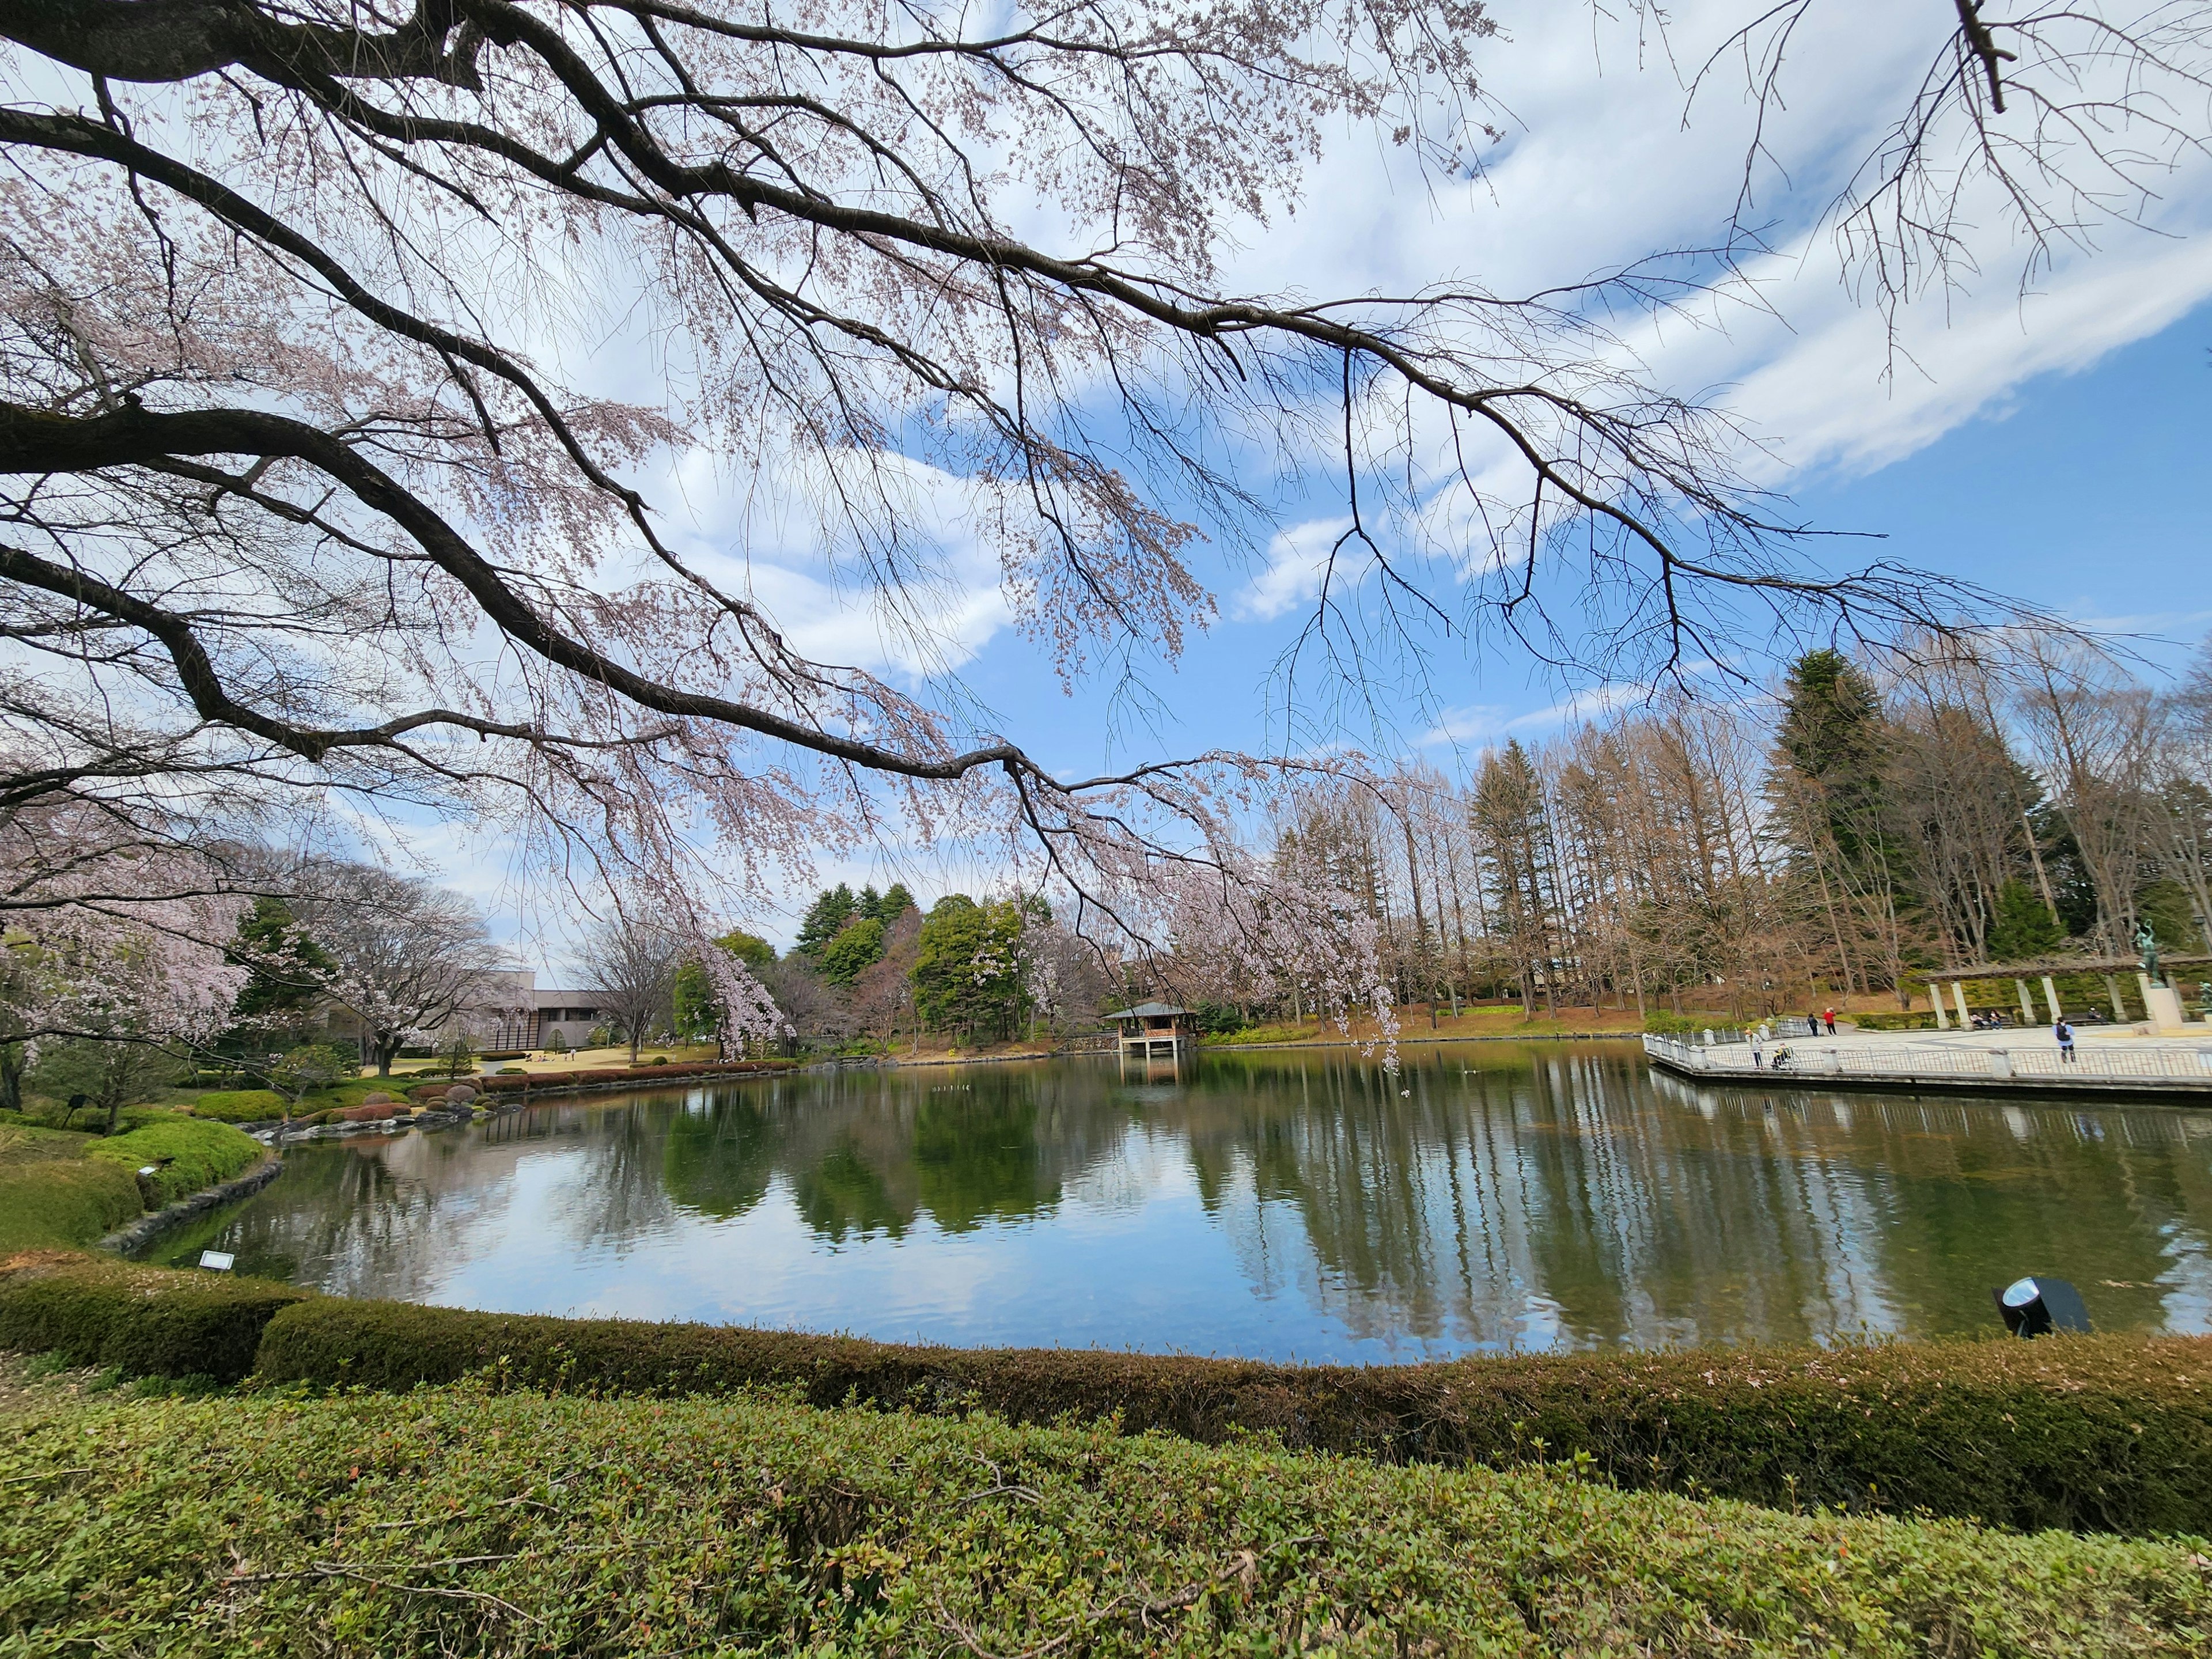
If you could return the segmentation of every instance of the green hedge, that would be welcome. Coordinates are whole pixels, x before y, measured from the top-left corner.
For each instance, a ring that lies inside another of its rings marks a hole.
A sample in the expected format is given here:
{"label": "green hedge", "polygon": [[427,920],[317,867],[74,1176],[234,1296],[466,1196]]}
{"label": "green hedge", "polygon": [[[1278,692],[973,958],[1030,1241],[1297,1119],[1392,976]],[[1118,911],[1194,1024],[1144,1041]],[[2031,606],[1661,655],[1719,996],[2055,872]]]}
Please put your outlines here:
{"label": "green hedge", "polygon": [[1650,1656],[2193,1659],[2212,1641],[2212,1582],[2186,1543],[2001,1534],[1954,1523],[1833,1518],[1608,1491],[1564,1472],[1418,1468],[1074,1431],[807,1410],[775,1399],[644,1402],[448,1390],[405,1398],[74,1398],[33,1386],[12,1401],[1,1462],[0,1561],[0,1650],[222,1659],[241,1654],[493,1655],[1065,1656],[1065,1659],[1212,1659],[1218,1655]]}
{"label": "green hedge", "polygon": [[2212,1534],[2212,1340],[2105,1337],[1891,1345],[1864,1347],[1486,1358],[1412,1367],[1310,1367],[1069,1350],[963,1351],[700,1325],[501,1315],[389,1303],[323,1299],[283,1310],[264,1334],[258,1368],[269,1379],[399,1390],[495,1368],[520,1384],[557,1389],[672,1395],[769,1384],[798,1388],[812,1404],[988,1411],[1018,1422],[1116,1417],[1127,1431],[1156,1429],[1210,1443],[1258,1430],[1296,1448],[1361,1454],[1388,1461],[1492,1464],[1581,1459],[1618,1485],[1847,1509],[1972,1516],[2015,1528]]}
{"label": "green hedge", "polygon": [[1868,1031],[1930,1030],[1936,1029],[1935,1016],[1929,1011],[1854,1014],[1849,1017],[1858,1030]]}
{"label": "green hedge", "polygon": [[283,1116],[283,1099],[273,1091],[264,1088],[206,1091],[188,1101],[189,1109],[195,1116],[229,1123],[267,1121]]}
{"label": "green hedge", "polygon": [[[258,1122],[284,1117],[283,1098],[269,1088],[207,1091],[188,1099],[187,1108],[195,1117],[229,1123]],[[295,1121],[317,1119],[334,1111],[362,1104],[370,1093],[383,1092],[397,1097],[403,1094],[408,1079],[371,1077],[346,1081],[308,1094],[295,1103],[292,1115]]]}
{"label": "green hedge", "polygon": [[86,1150],[85,1158],[131,1169],[161,1164],[158,1175],[149,1178],[150,1206],[157,1208],[244,1173],[267,1156],[266,1149],[251,1137],[228,1126],[173,1115],[125,1133],[94,1142]]}
{"label": "green hedge", "polygon": [[209,1377],[234,1382],[251,1372],[264,1327],[279,1310],[301,1302],[313,1293],[289,1285],[209,1273],[183,1273],[104,1260],[48,1256],[23,1261],[0,1273],[0,1349],[58,1353],[73,1364],[115,1366],[131,1375]]}
{"label": "green hedge", "polygon": [[129,1170],[79,1156],[68,1160],[0,1165],[0,1259],[17,1251],[55,1247],[88,1245],[143,1213],[143,1198],[134,1176]]}

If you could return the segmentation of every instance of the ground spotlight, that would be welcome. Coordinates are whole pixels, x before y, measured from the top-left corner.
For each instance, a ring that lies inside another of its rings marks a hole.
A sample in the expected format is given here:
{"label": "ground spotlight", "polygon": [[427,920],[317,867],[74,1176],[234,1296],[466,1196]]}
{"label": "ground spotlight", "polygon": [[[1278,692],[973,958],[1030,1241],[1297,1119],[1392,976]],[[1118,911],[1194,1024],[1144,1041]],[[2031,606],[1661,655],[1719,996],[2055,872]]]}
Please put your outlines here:
{"label": "ground spotlight", "polygon": [[2024,1277],[2002,1290],[1991,1291],[2009,1333],[2026,1339],[2059,1330],[2088,1333],[2092,1328],[2081,1296],[2069,1281],[2047,1276]]}

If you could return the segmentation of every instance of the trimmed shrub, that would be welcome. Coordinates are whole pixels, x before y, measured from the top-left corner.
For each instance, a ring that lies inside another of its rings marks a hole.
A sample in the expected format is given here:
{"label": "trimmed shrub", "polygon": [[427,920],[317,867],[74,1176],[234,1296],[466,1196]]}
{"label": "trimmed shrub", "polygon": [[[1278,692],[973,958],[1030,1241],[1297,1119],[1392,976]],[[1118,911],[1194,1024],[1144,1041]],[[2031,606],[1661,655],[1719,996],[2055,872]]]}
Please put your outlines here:
{"label": "trimmed shrub", "polygon": [[90,1244],[143,1212],[143,1199],[133,1173],[113,1164],[73,1155],[68,1159],[0,1164],[0,1259],[15,1251]]}
{"label": "trimmed shrub", "polygon": [[[519,1077],[493,1075],[478,1079],[477,1087],[485,1094],[520,1091],[549,1092],[579,1085],[604,1085],[637,1080],[664,1084],[678,1079],[738,1077],[786,1070],[799,1063],[794,1060],[775,1058],[748,1060],[682,1062],[539,1073]],[[428,1098],[425,1091],[416,1091],[413,1098]]]}
{"label": "trimmed shrub", "polygon": [[386,1103],[339,1109],[335,1115],[338,1120],[348,1122],[378,1121],[389,1120],[399,1115],[401,1109],[398,1104]]}
{"label": "trimmed shrub", "polygon": [[173,1115],[129,1133],[95,1142],[87,1149],[87,1158],[121,1165],[131,1171],[149,1164],[161,1164],[158,1175],[149,1178],[151,1206],[159,1207],[243,1173],[268,1154],[255,1139],[228,1126]]}
{"label": "trimmed shrub", "polygon": [[1863,1013],[1848,1016],[1857,1030],[1867,1031],[1882,1031],[1931,1030],[1936,1029],[1935,1018],[1931,1011],[1909,1011],[1905,1012]]}
{"label": "trimmed shrub", "polygon": [[277,1282],[158,1268],[85,1257],[48,1255],[18,1257],[0,1267],[0,1348],[59,1353],[70,1364],[116,1366],[129,1375],[210,1377],[234,1382],[250,1372],[264,1328],[277,1310],[306,1300],[314,1293]]}
{"label": "trimmed shrub", "polygon": [[774,1399],[647,1403],[451,1390],[395,1400],[85,1397],[33,1388],[15,1398],[0,1454],[0,1559],[20,1563],[0,1601],[0,1647],[12,1653],[159,1653],[166,1659],[229,1659],[242,1654],[1060,1655],[1091,1659],[1198,1659],[1224,1655],[1644,1656],[2202,1659],[2212,1586],[2189,1543],[2001,1534],[1960,1526],[1804,1516],[1603,1490],[1563,1472],[1409,1469],[1288,1455],[1261,1443],[1212,1449],[1093,1432],[805,1410]]}
{"label": "trimmed shrub", "polygon": [[283,1116],[283,1102],[275,1091],[267,1088],[207,1091],[189,1103],[187,1109],[197,1117],[229,1123],[261,1121]]}
{"label": "trimmed shrub", "polygon": [[2020,1528],[2212,1533],[2212,1340],[2109,1336],[1881,1346],[1484,1358],[1411,1367],[1315,1367],[1066,1350],[962,1351],[722,1327],[493,1314],[388,1303],[325,1299],[287,1310],[270,1323],[258,1364],[270,1379],[394,1389],[454,1381],[489,1367],[526,1387],[673,1395],[766,1385],[797,1388],[811,1404],[962,1411],[978,1407],[1018,1422],[1115,1418],[1126,1431],[1160,1430],[1209,1443],[1260,1431],[1291,1446],[1409,1462],[1492,1464],[1578,1461],[1620,1486],[1741,1498],[1765,1504],[1969,1516]]}

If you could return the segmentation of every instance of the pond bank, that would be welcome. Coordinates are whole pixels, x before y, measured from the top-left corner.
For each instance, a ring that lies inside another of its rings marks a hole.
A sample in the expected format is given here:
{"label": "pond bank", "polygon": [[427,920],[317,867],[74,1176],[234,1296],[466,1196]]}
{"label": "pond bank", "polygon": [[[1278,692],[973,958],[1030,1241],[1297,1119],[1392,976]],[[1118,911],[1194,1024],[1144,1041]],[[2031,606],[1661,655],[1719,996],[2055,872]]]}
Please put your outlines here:
{"label": "pond bank", "polygon": [[283,1159],[272,1152],[254,1168],[239,1177],[209,1187],[135,1220],[98,1240],[94,1249],[127,1257],[134,1256],[191,1218],[250,1196],[275,1180],[283,1169]]}

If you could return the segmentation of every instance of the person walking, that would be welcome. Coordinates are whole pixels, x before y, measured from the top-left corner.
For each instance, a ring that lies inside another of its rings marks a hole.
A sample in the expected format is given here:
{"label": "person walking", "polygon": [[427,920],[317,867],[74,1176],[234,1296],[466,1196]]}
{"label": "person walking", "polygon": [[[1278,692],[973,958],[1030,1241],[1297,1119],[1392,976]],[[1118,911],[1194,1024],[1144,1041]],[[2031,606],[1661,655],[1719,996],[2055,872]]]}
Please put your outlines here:
{"label": "person walking", "polygon": [[2058,1044],[2063,1063],[2074,1063],[2075,1060],[2075,1035],[2072,1028],[2062,1014],[2055,1022],[2053,1030]]}
{"label": "person walking", "polygon": [[1832,1036],[1837,1034],[1837,1012],[1832,1007],[1826,1009],[1824,1014],[1826,1034]]}

